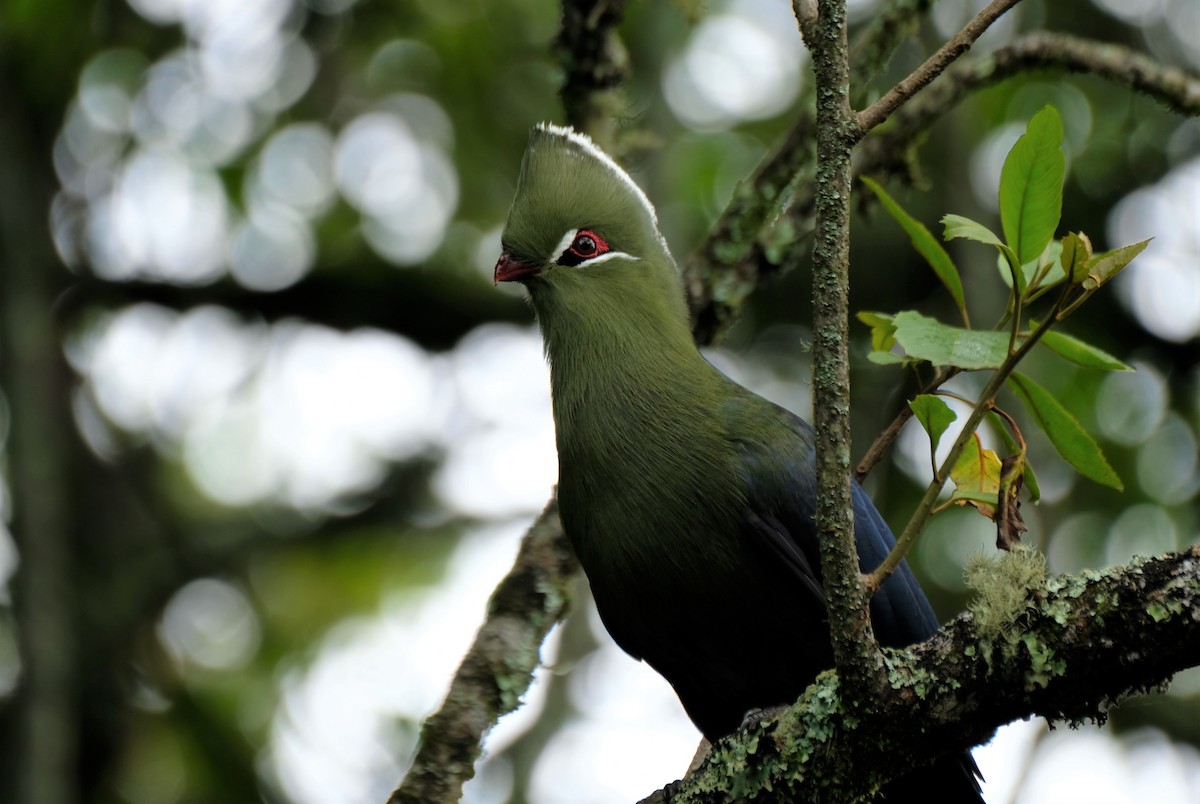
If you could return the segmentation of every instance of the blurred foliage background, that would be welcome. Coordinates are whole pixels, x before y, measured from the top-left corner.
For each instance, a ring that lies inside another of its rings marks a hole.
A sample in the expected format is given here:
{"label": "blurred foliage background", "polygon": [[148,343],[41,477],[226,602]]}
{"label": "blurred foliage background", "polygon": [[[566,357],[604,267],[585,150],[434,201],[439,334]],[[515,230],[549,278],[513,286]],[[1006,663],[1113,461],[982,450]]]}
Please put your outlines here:
{"label": "blurred foliage background", "polygon": [[[562,119],[552,48],[560,10],[551,0],[7,0],[0,8],[0,437],[4,452],[0,537],[0,800],[18,802],[381,802],[403,773],[421,718],[435,707],[522,532],[549,495],[555,476],[553,432],[539,339],[520,293],[490,281],[524,140],[533,122]],[[1037,435],[1029,432],[1045,498],[1024,512],[1054,571],[1106,566],[1197,540],[1200,292],[1200,123],[1099,79],[1044,72],[1007,81],[948,111],[920,149],[921,186],[890,189],[929,227],[946,211],[994,222],[1000,161],[1034,110],[1053,102],[1064,115],[1070,168],[1062,229],[1087,231],[1098,248],[1157,238],[1116,286],[1071,321],[1070,329],[1138,367],[1137,373],[1104,375],[1044,357],[1030,368],[1099,438],[1127,488],[1119,495],[1074,477]],[[677,257],[686,256],[808,96],[807,60],[786,3],[773,0],[631,3],[621,30],[633,71],[624,126],[653,134],[626,161],[653,200]],[[581,592],[579,610],[546,644],[544,672],[525,709],[500,724],[467,796],[471,801],[613,801],[645,794],[681,773],[697,739],[665,683],[612,648]],[[1118,708],[1106,732],[1050,733],[1036,723],[1018,729],[985,765],[991,800],[1194,800],[1200,789],[1200,674],[1186,673],[1166,692]],[[1027,0],[980,40],[976,54],[1038,27],[1130,45],[1176,67],[1200,71],[1200,7],[1191,0]],[[758,295],[712,360],[737,379],[807,415],[807,277],[796,271]],[[948,313],[949,303],[894,223],[870,211],[855,220],[853,307]],[[943,617],[963,608],[962,560],[993,542],[991,524],[961,511],[935,518],[913,561]],[[866,362],[867,330],[856,327],[855,436],[861,452],[904,401],[909,379]],[[904,522],[928,471],[923,435],[911,431],[867,484],[892,525]],[[942,0],[876,84],[905,75],[983,3]],[[999,286],[990,252],[950,244],[982,309]],[[879,0],[852,0],[856,26],[878,12]]]}

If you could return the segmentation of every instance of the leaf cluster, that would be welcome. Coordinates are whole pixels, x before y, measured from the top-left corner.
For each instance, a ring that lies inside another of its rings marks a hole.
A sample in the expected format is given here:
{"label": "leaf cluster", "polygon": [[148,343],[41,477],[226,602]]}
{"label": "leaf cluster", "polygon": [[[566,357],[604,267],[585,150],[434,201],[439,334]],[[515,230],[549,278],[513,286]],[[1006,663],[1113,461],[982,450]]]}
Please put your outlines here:
{"label": "leaf cluster", "polygon": [[[998,523],[998,546],[1011,549],[1025,529],[1019,514],[1019,493],[1025,487],[1034,503],[1040,498],[1038,483],[1018,420],[995,401],[1000,390],[1006,386],[1028,416],[1047,436],[1062,458],[1084,477],[1118,490],[1123,486],[1095,440],[1064,405],[1041,384],[1015,368],[1037,344],[1064,359],[1090,369],[1127,372],[1131,368],[1098,347],[1054,329],[1130,263],[1150,241],[1131,244],[1103,253],[1094,253],[1089,238],[1081,232],[1055,237],[1062,214],[1065,162],[1062,121],[1055,107],[1047,106],[1034,115],[1004,161],[998,193],[1002,234],[971,218],[949,213],[942,218],[944,240],[964,239],[992,247],[997,253],[997,270],[1008,299],[1001,317],[990,329],[973,327],[960,270],[942,244],[871,178],[862,179],[892,218],[899,224],[951,296],[961,321],[950,325],[910,309],[894,313],[860,312],[857,317],[872,330],[870,360],[879,364],[935,369],[935,374],[910,403],[910,411],[929,435],[934,472],[932,501],[948,479],[956,486],[948,502],[915,515],[923,521],[932,513],[954,504],[971,506]],[[992,372],[982,394],[968,402],[972,412],[940,467],[934,457],[942,437],[958,417],[944,399],[956,396],[943,388],[957,374],[972,371]],[[986,417],[1003,445],[1000,452],[985,447],[978,427]],[[1040,309],[1037,319],[1030,314],[1036,304]]]}

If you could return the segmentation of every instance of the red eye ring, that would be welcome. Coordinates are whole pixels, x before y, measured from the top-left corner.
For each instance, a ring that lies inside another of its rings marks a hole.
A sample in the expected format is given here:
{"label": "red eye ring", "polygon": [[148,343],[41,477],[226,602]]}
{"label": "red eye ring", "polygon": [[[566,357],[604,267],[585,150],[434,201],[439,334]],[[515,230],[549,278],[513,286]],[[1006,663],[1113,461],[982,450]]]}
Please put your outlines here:
{"label": "red eye ring", "polygon": [[611,250],[606,241],[593,231],[586,229],[579,229],[567,250],[581,260],[588,260],[606,253]]}

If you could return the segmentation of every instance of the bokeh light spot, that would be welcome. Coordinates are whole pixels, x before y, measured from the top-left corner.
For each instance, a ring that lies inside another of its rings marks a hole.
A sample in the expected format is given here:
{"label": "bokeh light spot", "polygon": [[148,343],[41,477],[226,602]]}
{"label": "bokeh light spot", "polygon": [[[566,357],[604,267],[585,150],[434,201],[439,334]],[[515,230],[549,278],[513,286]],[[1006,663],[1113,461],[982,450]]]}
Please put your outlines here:
{"label": "bokeh light spot", "polygon": [[798,94],[804,50],[794,23],[785,5],[744,2],[734,2],[727,11],[707,17],[698,25],[683,52],[669,64],[663,79],[663,89],[666,100],[677,117],[691,127],[701,129],[725,128],[742,121],[764,119],[778,114],[790,106]]}
{"label": "bokeh light spot", "polygon": [[1165,415],[1169,399],[1165,380],[1157,370],[1147,364],[1134,362],[1135,371],[1109,374],[1101,384],[1095,399],[1096,418],[1103,435],[1119,444],[1134,445],[1143,442],[1159,427]]}
{"label": "bokeh light spot", "polygon": [[207,578],[194,581],[180,589],[169,601],[159,626],[159,635],[171,655],[182,664],[213,670],[229,670],[242,666],[252,658],[260,642],[260,627],[253,607],[242,592],[228,582]]}

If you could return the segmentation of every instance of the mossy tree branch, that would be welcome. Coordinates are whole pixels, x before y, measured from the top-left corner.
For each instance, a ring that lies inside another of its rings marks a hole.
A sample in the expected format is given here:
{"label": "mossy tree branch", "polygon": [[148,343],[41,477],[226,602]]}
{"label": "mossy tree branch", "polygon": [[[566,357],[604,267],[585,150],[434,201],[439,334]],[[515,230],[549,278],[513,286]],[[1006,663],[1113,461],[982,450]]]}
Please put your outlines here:
{"label": "mossy tree branch", "polygon": [[559,93],[568,123],[578,130],[587,131],[598,144],[611,153],[616,151],[616,124],[624,111],[620,90],[629,73],[628,54],[615,29],[621,21],[625,4],[624,0],[562,0],[563,18],[554,51],[564,71],[564,81]]}
{"label": "mossy tree branch", "polygon": [[389,797],[389,804],[426,804],[459,800],[463,784],[473,777],[483,738],[500,717],[518,708],[539,663],[539,649],[551,627],[563,617],[569,605],[572,580],[579,567],[559,522],[556,500],[552,501],[524,537],[514,566],[492,595],[484,623],[455,674],[445,700],[440,709],[423,723],[420,748],[401,786]]}
{"label": "mossy tree branch", "polygon": [[[815,161],[815,110],[805,107],[782,140],[738,189],[702,244],[683,267],[696,339],[702,346],[715,342],[738,316],[742,303],[762,280],[778,270],[777,262],[766,259],[759,235],[787,208],[792,192],[801,188],[804,179],[810,179]],[[935,0],[888,0],[850,47],[850,84],[852,89],[866,87]],[[811,228],[811,203],[805,225],[795,231],[808,232]]]}
{"label": "mossy tree branch", "polygon": [[973,611],[957,618],[930,641],[907,651],[887,651],[888,692],[864,710],[849,714],[835,674],[823,674],[786,713],[717,743],[708,759],[691,774],[647,799],[682,803],[750,799],[763,792],[773,800],[857,801],[914,767],[985,741],[999,725],[1036,715],[1076,725],[1090,719],[1103,724],[1109,710],[1127,696],[1162,687],[1175,672],[1200,664],[1200,546],[1185,552],[1135,561],[1128,566],[1067,577],[1044,578],[1042,558],[1029,550],[1003,555],[975,569],[976,578],[989,578]]}
{"label": "mossy tree branch", "polygon": [[883,658],[873,632],[868,610],[869,596],[860,576],[852,513],[850,469],[850,402],[848,346],[849,294],[850,157],[859,133],[849,99],[849,64],[844,0],[824,0],[817,4],[817,19],[811,19],[811,7],[794,6],[804,39],[812,55],[816,90],[817,155],[816,238],[813,254],[813,378],[814,426],[819,435],[815,444],[816,508],[814,512],[834,657],[838,672],[850,693],[847,698],[852,706],[871,697],[882,684]]}

